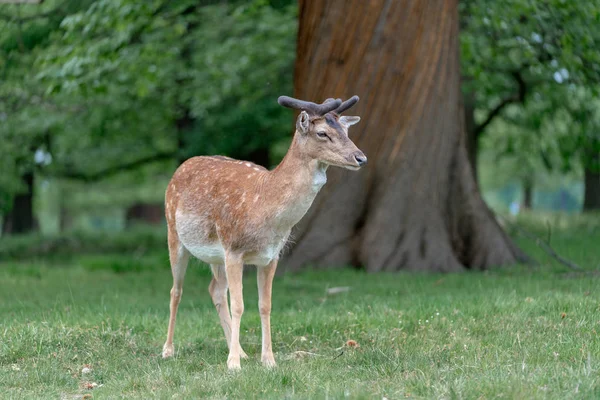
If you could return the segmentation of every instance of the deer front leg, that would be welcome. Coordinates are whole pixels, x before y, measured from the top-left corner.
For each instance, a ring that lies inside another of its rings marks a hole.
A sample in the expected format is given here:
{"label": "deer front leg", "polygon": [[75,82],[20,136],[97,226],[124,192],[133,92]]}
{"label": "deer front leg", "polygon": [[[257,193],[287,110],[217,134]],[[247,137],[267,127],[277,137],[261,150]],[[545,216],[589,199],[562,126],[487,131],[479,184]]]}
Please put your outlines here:
{"label": "deer front leg", "polygon": [[[231,319],[227,295],[228,286],[224,264],[211,264],[211,268],[213,276],[209,286],[209,292],[219,316],[220,322],[224,332],[228,348],[229,350],[231,346]],[[240,349],[240,354],[241,358],[247,358],[247,356],[243,349]]]}
{"label": "deer front leg", "polygon": [[261,320],[262,334],[262,349],[261,360],[264,366],[271,368],[276,365],[273,354],[272,349],[270,322],[271,305],[272,283],[277,266],[278,260],[276,259],[264,267],[257,267],[257,278],[259,298],[259,311]]}
{"label": "deer front leg", "polygon": [[243,275],[243,261],[241,255],[226,253],[225,267],[231,302],[231,339],[228,359],[227,363],[229,370],[240,370],[240,365],[241,347],[239,342],[239,338],[241,318],[244,310],[243,291],[242,279]]}

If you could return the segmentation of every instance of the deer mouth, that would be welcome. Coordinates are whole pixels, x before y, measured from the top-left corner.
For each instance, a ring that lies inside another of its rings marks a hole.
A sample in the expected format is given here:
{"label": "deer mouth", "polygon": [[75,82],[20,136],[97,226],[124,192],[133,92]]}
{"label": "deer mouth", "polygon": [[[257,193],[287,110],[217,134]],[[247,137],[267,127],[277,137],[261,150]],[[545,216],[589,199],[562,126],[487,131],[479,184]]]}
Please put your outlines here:
{"label": "deer mouth", "polygon": [[357,171],[361,169],[361,167],[360,165],[352,164],[347,164],[339,166],[341,167],[349,170],[356,171]]}

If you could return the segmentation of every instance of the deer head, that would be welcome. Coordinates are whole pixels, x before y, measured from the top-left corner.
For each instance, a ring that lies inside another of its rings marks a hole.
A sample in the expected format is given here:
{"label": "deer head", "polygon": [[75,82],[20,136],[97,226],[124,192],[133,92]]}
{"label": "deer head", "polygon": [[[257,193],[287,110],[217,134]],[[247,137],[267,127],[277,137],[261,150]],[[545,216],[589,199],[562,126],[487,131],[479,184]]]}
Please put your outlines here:
{"label": "deer head", "polygon": [[324,164],[341,167],[353,170],[357,170],[367,163],[367,158],[363,152],[357,148],[348,135],[348,128],[361,120],[359,116],[341,116],[341,113],[353,106],[359,100],[358,96],[354,96],[344,102],[339,99],[327,99],[324,103],[320,104],[304,101],[281,95],[278,100],[279,105],[294,109],[301,110],[296,122],[296,136],[300,151],[308,157]]}

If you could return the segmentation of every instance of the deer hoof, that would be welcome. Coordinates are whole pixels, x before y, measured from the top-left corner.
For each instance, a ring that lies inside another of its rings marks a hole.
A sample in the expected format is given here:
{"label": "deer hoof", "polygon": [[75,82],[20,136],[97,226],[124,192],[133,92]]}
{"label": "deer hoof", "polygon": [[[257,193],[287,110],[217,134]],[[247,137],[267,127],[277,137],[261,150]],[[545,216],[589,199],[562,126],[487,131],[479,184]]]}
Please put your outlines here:
{"label": "deer hoof", "polygon": [[262,363],[264,367],[268,368],[272,368],[276,367],[276,363],[272,354],[267,354],[269,355],[263,355],[261,358]]}
{"label": "deer hoof", "polygon": [[162,358],[165,359],[172,357],[174,354],[174,346],[172,345],[167,345],[165,344],[164,348],[163,346]]}
{"label": "deer hoof", "polygon": [[228,358],[227,364],[229,371],[237,371],[241,370],[240,360],[239,358],[235,358],[229,357],[231,358]]}

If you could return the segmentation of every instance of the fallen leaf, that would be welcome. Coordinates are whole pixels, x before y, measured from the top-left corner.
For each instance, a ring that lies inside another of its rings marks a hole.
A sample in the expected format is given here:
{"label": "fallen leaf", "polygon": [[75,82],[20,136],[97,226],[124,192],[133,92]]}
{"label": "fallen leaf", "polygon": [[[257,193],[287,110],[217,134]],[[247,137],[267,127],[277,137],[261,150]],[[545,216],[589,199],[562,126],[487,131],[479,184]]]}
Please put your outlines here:
{"label": "fallen leaf", "polygon": [[83,382],[81,385],[82,388],[88,390],[90,390],[99,387],[99,385],[95,382]]}
{"label": "fallen leaf", "polygon": [[346,346],[352,348],[358,348],[361,346],[354,340],[351,339],[346,342]]}

